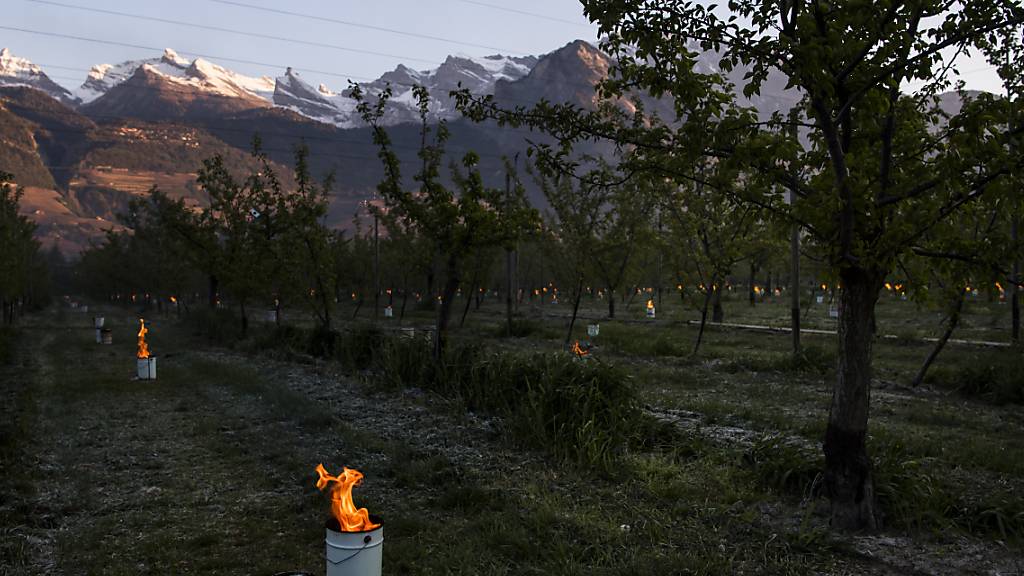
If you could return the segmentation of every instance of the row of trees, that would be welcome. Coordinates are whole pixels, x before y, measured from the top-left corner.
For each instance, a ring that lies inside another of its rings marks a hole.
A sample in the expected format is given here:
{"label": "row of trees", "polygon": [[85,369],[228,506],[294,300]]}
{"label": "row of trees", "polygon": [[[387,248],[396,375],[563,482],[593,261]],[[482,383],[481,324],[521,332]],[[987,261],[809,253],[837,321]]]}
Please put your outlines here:
{"label": "row of trees", "polygon": [[[756,221],[797,227],[806,249],[822,261],[839,284],[839,363],[824,446],[826,460],[825,487],[832,501],[832,523],[841,529],[874,529],[880,524],[866,445],[876,304],[887,278],[896,273],[922,278],[921,269],[942,272],[950,291],[960,290],[968,270],[982,269],[1014,286],[1015,311],[1018,276],[1005,265],[1020,258],[1017,242],[1002,242],[997,231],[1016,233],[1021,197],[1016,176],[1021,169],[1019,105],[1024,9],[1019,4],[988,0],[964,4],[919,0],[831,3],[814,0],[733,0],[723,7],[686,0],[582,0],[587,16],[599,26],[605,48],[617,62],[615,74],[600,87],[605,98],[632,101],[632,110],[608,105],[597,111],[543,102],[532,108],[502,109],[491,99],[459,93],[461,110],[475,119],[542,130],[556,138],[556,145],[536,147],[542,166],[574,178],[580,169],[571,152],[585,141],[607,141],[629,152],[615,172],[631,179],[668,182],[699,207],[705,203],[732,232],[750,215]],[[980,94],[953,113],[942,109],[939,93],[957,87],[952,76],[964,54],[983,53],[1004,81],[1008,97]],[[757,95],[770,75],[779,75],[801,98],[793,110],[764,120],[751,108],[741,106],[724,73],[743,70],[743,95]],[[644,115],[639,93],[671,98],[675,117],[662,119]],[[700,73],[695,61],[702,50],[719,55],[722,73]],[[707,244],[700,230],[689,230],[684,240]],[[904,88],[910,83],[921,86],[911,93]]]}
{"label": "row of trees", "polygon": [[[211,304],[225,291],[239,308],[244,330],[249,304],[259,301],[303,303],[330,342],[334,305],[350,292],[379,299],[385,283],[409,294],[417,283],[429,303],[438,298],[435,355],[442,355],[457,293],[483,287],[503,255],[509,330],[520,278],[539,274],[516,266],[545,262],[575,317],[586,287],[602,289],[613,317],[618,296],[671,279],[696,289],[702,318],[719,316],[723,287],[745,263],[752,278],[761,264],[788,269],[792,289],[798,285],[800,260],[815,262],[826,284],[839,287],[839,361],[824,444],[833,525],[843,529],[877,528],[880,524],[866,446],[876,305],[887,281],[906,285],[911,297],[939,302],[949,310],[949,332],[955,327],[968,283],[1003,285],[1010,290],[1017,336],[1018,259],[1017,220],[1022,208],[1017,175],[1022,167],[1019,87],[1024,8],[995,0],[959,5],[927,0],[894,0],[881,4],[735,0],[721,9],[690,1],[584,0],[583,7],[607,39],[603,46],[616,60],[615,73],[599,87],[605,103],[595,109],[546,103],[509,110],[465,92],[455,94],[460,108],[470,119],[538,130],[548,137],[530,148],[533,176],[551,209],[543,216],[531,206],[510,164],[505,188],[487,186],[472,153],[445,171],[446,125],[426,123],[429,95],[417,88],[423,123],[419,170],[407,181],[381,121],[391,92],[370,99],[357,87],[352,91],[386,170],[373,211],[375,228],[349,237],[322,226],[330,182],[314,183],[299,150],[293,182],[284,183],[255,146],[262,170],[239,181],[215,158],[206,162],[198,178],[211,203],[196,210],[156,192],[129,215],[134,237],[114,238],[82,260],[140,249],[166,255],[143,264],[172,291],[199,273],[208,280]],[[781,75],[800,98],[793,110],[766,119],[740,104],[724,73],[700,73],[694,62],[701,50],[718,54],[723,72],[744,69],[743,95],[756,95],[769,75]],[[1008,97],[980,94],[964,100],[956,111],[944,110],[940,93],[957,87],[951,76],[958,58],[970,51],[985,54],[1005,81]],[[643,112],[647,96],[671,99],[674,117],[661,118]],[[594,141],[610,143],[619,153],[613,158],[586,158],[579,146]],[[381,258],[391,262],[391,278],[382,279]],[[788,239],[796,256],[786,259]]]}
{"label": "row of trees", "polygon": [[41,252],[39,242],[34,238],[35,226],[28,218],[19,213],[19,203],[23,192],[14,186],[14,175],[0,171],[0,307],[3,325],[13,324],[18,315],[27,307],[41,305],[49,299],[49,274],[45,257]]}

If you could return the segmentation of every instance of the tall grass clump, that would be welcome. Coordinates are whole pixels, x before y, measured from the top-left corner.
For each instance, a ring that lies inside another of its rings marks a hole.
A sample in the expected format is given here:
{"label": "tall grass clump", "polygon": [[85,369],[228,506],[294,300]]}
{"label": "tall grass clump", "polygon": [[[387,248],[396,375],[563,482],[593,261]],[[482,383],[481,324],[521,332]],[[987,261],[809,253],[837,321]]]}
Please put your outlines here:
{"label": "tall grass clump", "polygon": [[929,374],[926,381],[939,387],[954,390],[965,396],[978,398],[998,405],[1013,404],[1024,404],[1024,358],[1017,349],[1012,349],[958,356],[955,360],[955,364],[936,367]]}
{"label": "tall grass clump", "polygon": [[430,390],[460,403],[468,410],[501,416],[505,434],[515,444],[548,452],[558,459],[586,466],[607,466],[635,438],[641,418],[639,404],[626,375],[614,367],[594,361],[581,361],[567,354],[534,354],[524,355],[492,352],[471,344],[456,344],[451,346],[440,363],[435,364],[431,357],[429,343],[423,340],[385,337],[376,348],[378,376],[388,385],[396,387],[417,387]]}

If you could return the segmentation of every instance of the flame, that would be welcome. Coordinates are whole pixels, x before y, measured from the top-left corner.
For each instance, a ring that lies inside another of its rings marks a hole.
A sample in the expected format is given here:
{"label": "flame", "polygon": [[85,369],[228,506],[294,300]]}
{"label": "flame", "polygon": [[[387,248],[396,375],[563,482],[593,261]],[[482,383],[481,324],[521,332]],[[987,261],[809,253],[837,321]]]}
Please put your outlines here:
{"label": "flame", "polygon": [[177,302],[177,301],[176,297],[172,295],[171,297],[170,295],[170,302],[176,304]]}
{"label": "flame", "polygon": [[885,285],[885,289],[889,291],[893,290],[892,289],[892,285],[888,282],[886,282]]}
{"label": "flame", "polygon": [[318,477],[316,485],[322,492],[329,484],[334,483],[330,488],[331,506],[331,511],[343,532],[360,532],[372,530],[380,526],[370,521],[368,512],[366,508],[356,508],[352,499],[352,489],[360,483],[364,475],[355,469],[344,468],[341,476],[333,476],[329,475],[322,464],[318,464],[316,470]]}
{"label": "flame", "polygon": [[656,308],[652,299],[650,299],[647,301],[646,308],[649,310]]}
{"label": "flame", "polygon": [[590,354],[589,349],[585,348],[581,346],[579,341],[577,339],[571,348],[571,352],[577,356],[581,358]]}
{"label": "flame", "polygon": [[145,336],[149,331],[145,326],[144,319],[140,319],[140,329],[138,333],[138,343],[137,358],[142,359],[150,358],[150,355],[147,344],[145,340]]}

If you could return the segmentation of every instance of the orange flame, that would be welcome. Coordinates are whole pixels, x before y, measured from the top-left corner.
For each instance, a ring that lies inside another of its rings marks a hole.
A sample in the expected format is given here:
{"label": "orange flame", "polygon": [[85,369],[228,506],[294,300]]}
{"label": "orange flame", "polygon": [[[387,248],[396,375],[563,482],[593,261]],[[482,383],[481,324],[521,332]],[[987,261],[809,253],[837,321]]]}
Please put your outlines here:
{"label": "orange flame", "polygon": [[571,352],[577,356],[581,358],[587,356],[590,352],[588,349],[581,346],[579,341],[577,339],[571,348]]}
{"label": "orange flame", "polygon": [[319,464],[316,469],[318,475],[317,488],[323,490],[331,483],[335,484],[330,488],[331,504],[331,511],[343,532],[362,532],[372,530],[380,526],[371,522],[366,508],[356,508],[352,498],[352,491],[353,487],[360,484],[364,474],[353,469],[345,468],[340,476],[332,476],[328,474],[323,465]]}
{"label": "orange flame", "polygon": [[138,333],[138,344],[137,357],[140,359],[145,359],[150,357],[150,355],[147,344],[145,340],[145,336],[149,331],[145,326],[144,319],[140,319],[140,329]]}
{"label": "orange flame", "polygon": [[170,302],[175,303],[176,305],[177,301],[176,297],[172,295],[171,297],[170,295]]}
{"label": "orange flame", "polygon": [[653,309],[654,309],[655,306],[653,300],[649,299],[647,302],[646,307],[648,310]]}

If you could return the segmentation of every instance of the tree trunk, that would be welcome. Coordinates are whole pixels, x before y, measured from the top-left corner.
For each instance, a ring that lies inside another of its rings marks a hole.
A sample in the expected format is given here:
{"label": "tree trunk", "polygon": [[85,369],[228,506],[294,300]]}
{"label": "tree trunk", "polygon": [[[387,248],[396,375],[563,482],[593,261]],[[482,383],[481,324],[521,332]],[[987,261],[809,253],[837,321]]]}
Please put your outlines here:
{"label": "tree trunk", "polygon": [[708,289],[706,292],[701,315],[701,320],[697,337],[692,354],[696,355],[698,352],[702,342],[707,320],[709,308],[711,302],[713,289]]}
{"label": "tree trunk", "polygon": [[713,285],[712,290],[712,300],[713,312],[712,321],[716,323],[722,323],[724,320],[724,311],[721,299],[721,287],[717,285]]}
{"label": "tree trunk", "polygon": [[457,257],[453,254],[448,257],[446,280],[441,303],[437,314],[436,329],[433,354],[435,362],[440,363],[446,348],[448,331],[453,300],[458,289],[460,281]]}
{"label": "tree trunk", "polygon": [[513,281],[513,254],[511,250],[506,250],[506,309],[507,331],[509,337],[513,336],[513,310],[514,306]]}
{"label": "tree trunk", "polygon": [[764,288],[764,292],[762,294],[762,302],[765,297],[771,297],[773,293],[772,272],[771,270],[768,270],[766,277],[766,284]]}
{"label": "tree trunk", "polygon": [[214,309],[217,308],[219,284],[217,276],[210,273],[209,278],[208,291],[209,289],[208,298],[209,306]]}
{"label": "tree trunk", "polygon": [[607,291],[608,297],[608,319],[615,319],[615,291],[609,288]]}
{"label": "tree trunk", "polygon": [[578,311],[582,296],[583,280],[582,276],[580,276],[577,284],[576,291],[574,295],[573,310],[565,342],[567,348],[570,344],[574,327],[577,317]]}
{"label": "tree trunk", "polygon": [[755,288],[756,278],[756,267],[752,261],[749,266],[748,287],[748,295],[749,305],[753,308],[756,304],[756,292]]}
{"label": "tree trunk", "polygon": [[960,319],[964,301],[964,290],[958,290],[956,297],[949,315],[946,328],[943,334],[935,345],[916,375],[912,383],[912,387],[916,387],[923,383],[925,377],[929,369],[935,360],[944,348],[958,324]]}
{"label": "tree trunk", "polygon": [[791,234],[791,266],[790,283],[792,348],[794,356],[800,355],[801,350],[800,335],[801,327],[800,292],[800,228],[798,224],[793,224]]}
{"label": "tree trunk", "polygon": [[409,290],[407,286],[403,290],[402,300],[400,308],[399,322],[403,321],[407,303]]}
{"label": "tree trunk", "polygon": [[459,326],[461,329],[464,325],[470,308],[473,303],[474,299],[474,294],[468,294],[466,298],[466,302],[464,308],[460,321]]}
{"label": "tree trunk", "polygon": [[[1015,257],[1012,266],[1013,279],[1012,279],[1010,296],[1011,300],[1011,342],[1016,345],[1020,343],[1020,327],[1021,323],[1020,304],[1020,287],[1018,283],[1020,280],[1020,261]],[[1019,228],[1017,215],[1013,213],[1011,224],[1011,238],[1012,244],[1015,249],[1018,245]]]}
{"label": "tree trunk", "polygon": [[247,313],[245,305],[245,300],[241,299],[239,303],[240,307],[241,321],[241,335],[242,339],[246,338],[248,329],[248,320]]}
{"label": "tree trunk", "polygon": [[871,474],[871,462],[866,449],[867,428],[869,412],[873,334],[872,323],[873,312],[884,275],[856,267],[842,269],[840,276],[842,288],[839,292],[839,358],[836,382],[834,388],[824,446],[826,465],[824,485],[831,502],[831,522],[833,527],[840,530],[876,530],[880,524]]}

